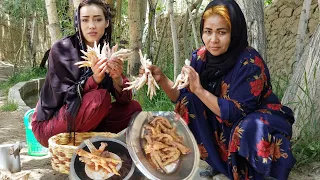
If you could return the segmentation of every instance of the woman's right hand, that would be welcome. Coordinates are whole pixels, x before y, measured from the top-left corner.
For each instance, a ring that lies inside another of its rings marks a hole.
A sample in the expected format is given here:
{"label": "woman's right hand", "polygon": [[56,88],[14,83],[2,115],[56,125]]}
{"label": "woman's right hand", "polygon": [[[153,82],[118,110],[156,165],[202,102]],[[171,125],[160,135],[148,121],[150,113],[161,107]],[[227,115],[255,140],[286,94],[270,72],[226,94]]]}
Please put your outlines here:
{"label": "woman's right hand", "polygon": [[[162,78],[163,77],[163,73],[160,68],[154,65],[149,66],[147,68],[149,69],[157,83],[159,83],[159,82]],[[145,68],[142,66],[140,66],[139,73],[140,78],[145,72]]]}
{"label": "woman's right hand", "polygon": [[107,60],[106,58],[98,60],[100,59],[97,58],[91,61],[92,63],[91,68],[93,72],[93,76],[92,74],[94,80],[97,84],[101,84],[99,83],[104,79],[107,68]]}

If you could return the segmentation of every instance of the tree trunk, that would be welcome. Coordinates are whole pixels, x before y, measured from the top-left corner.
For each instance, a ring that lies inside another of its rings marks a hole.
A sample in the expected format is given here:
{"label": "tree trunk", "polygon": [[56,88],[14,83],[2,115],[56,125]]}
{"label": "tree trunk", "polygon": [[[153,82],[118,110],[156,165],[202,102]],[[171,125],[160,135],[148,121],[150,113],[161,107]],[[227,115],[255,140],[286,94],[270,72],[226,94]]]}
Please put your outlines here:
{"label": "tree trunk", "polygon": [[62,37],[62,33],[59,24],[58,14],[57,11],[56,0],[45,0],[46,4],[46,7],[48,19],[49,26],[48,24],[51,40],[51,44],[55,43],[58,40]]}
{"label": "tree trunk", "polygon": [[248,41],[249,45],[256,49],[261,55],[265,61],[266,62],[267,62],[266,51],[266,37],[264,19],[264,1],[260,0],[236,0],[244,14],[247,23],[248,37]]}
{"label": "tree trunk", "polygon": [[190,50],[188,45],[189,43],[188,39],[189,35],[188,31],[189,21],[189,15],[188,10],[186,10],[184,19],[183,30],[182,28],[183,34],[183,44],[184,48],[183,46],[184,50],[184,59],[189,58],[190,58]]}
{"label": "tree trunk", "polygon": [[82,0],[73,0],[73,5],[74,9],[77,9],[81,1]]}
{"label": "tree trunk", "polygon": [[196,47],[199,48],[199,45],[197,33],[195,25],[192,14],[191,6],[187,0],[184,1],[187,3],[187,10],[189,14],[190,22],[191,20],[192,30],[193,34]]}
{"label": "tree trunk", "polygon": [[[189,43],[189,42],[188,36],[189,38],[190,34],[188,33],[189,21],[189,8],[190,8],[191,13],[194,9],[196,9],[195,16],[194,20],[195,19],[197,19],[198,10],[202,3],[202,0],[197,0],[197,1],[191,4],[190,6],[186,11],[184,19],[185,19],[184,22],[182,32],[183,30],[183,35],[184,55],[184,59],[189,59],[190,57],[191,51],[195,48],[192,46],[187,46],[192,43]],[[197,32],[195,29],[196,28],[193,28],[193,32],[196,39],[198,39]],[[202,45],[199,45],[199,44],[194,47],[196,48],[200,48],[198,47]],[[192,23],[194,23],[193,21]]]}
{"label": "tree trunk", "polygon": [[302,55],[305,42],[304,41],[306,33],[308,22],[310,12],[311,4],[311,0],[304,0],[302,10],[300,16],[299,26],[298,29],[296,42],[295,53],[295,64],[297,64],[301,58],[301,54]]}
{"label": "tree trunk", "polygon": [[310,132],[314,134],[318,132],[320,128],[319,126],[320,122],[320,77],[318,73],[320,72],[320,45],[320,26],[319,24],[311,39],[309,43],[304,50],[304,51],[293,72],[294,72],[291,79],[288,87],[285,92],[282,103],[287,105],[293,109],[296,121],[293,125],[293,136],[295,139],[302,135],[302,132]]}
{"label": "tree trunk", "polygon": [[[4,41],[5,43],[4,36],[5,38],[4,31],[5,33],[5,28],[4,24],[0,24],[0,49],[3,50],[5,49]],[[4,51],[0,51],[0,60],[3,60],[4,59],[3,52]],[[2,16],[2,12],[0,12],[0,18],[2,22],[4,19],[3,14]]]}
{"label": "tree trunk", "polygon": [[121,22],[121,16],[122,4],[122,0],[117,0],[116,3],[116,18],[115,20],[117,29],[120,28]]}
{"label": "tree trunk", "polygon": [[155,16],[156,8],[158,0],[148,0],[149,7],[148,24],[148,28],[147,43],[146,52],[152,62],[154,59],[153,60],[154,49],[154,41],[153,39],[155,30],[154,28]]}
{"label": "tree trunk", "polygon": [[154,64],[157,64],[160,50],[161,49],[163,40],[165,35],[165,31],[167,28],[168,21],[168,17],[165,17],[165,22],[161,33],[161,37],[159,43],[156,55],[154,60]]}
{"label": "tree trunk", "polygon": [[14,66],[16,69],[18,65],[21,64],[21,60],[23,57],[23,51],[24,47],[25,37],[27,26],[27,18],[25,17],[23,21],[23,30],[21,35],[21,39],[20,46],[15,56],[15,62]]}
{"label": "tree trunk", "polygon": [[112,34],[112,39],[114,43],[115,41],[115,44],[119,43],[121,40],[121,35],[124,28],[123,28],[121,23],[122,21],[121,15],[122,9],[122,0],[116,0],[115,12],[114,25],[113,31]]}
{"label": "tree trunk", "polygon": [[34,11],[33,15],[32,19],[33,18],[32,22],[31,35],[30,43],[31,47],[31,57],[30,62],[31,60],[33,61],[29,64],[32,64],[32,67],[36,67],[37,66],[36,57],[36,50],[37,40],[38,36],[36,35],[37,33],[37,27],[38,29],[37,22],[37,15],[36,11]]}
{"label": "tree trunk", "polygon": [[68,0],[68,13],[69,17],[73,17],[74,15],[75,10],[73,0]]}
{"label": "tree trunk", "polygon": [[140,58],[138,52],[142,47],[142,35],[143,25],[144,23],[142,15],[145,15],[145,10],[143,13],[143,8],[140,8],[144,6],[144,5],[142,0],[129,0],[128,3],[128,9],[129,29],[129,46],[134,52],[129,62],[128,63],[128,67],[127,72],[128,76],[137,75],[139,70],[140,64]]}
{"label": "tree trunk", "polygon": [[319,20],[320,18],[320,0],[318,0],[318,7],[319,11],[318,9],[319,13]]}
{"label": "tree trunk", "polygon": [[171,30],[172,34],[173,45],[174,55],[174,81],[178,74],[179,58],[179,53],[178,55],[179,50],[177,34],[176,27],[174,20],[173,7],[173,0],[168,0],[168,11],[170,19]]}

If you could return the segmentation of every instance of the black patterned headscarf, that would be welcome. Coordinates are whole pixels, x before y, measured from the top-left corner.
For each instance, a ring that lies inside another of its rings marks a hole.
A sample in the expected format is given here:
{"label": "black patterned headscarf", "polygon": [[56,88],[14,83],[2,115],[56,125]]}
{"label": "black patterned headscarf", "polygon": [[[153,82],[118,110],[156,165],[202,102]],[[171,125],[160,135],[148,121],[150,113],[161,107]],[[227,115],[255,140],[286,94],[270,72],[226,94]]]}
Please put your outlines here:
{"label": "black patterned headscarf", "polygon": [[[221,85],[222,77],[228,73],[234,66],[241,52],[248,46],[247,37],[247,32],[245,18],[238,4],[233,0],[212,0],[207,6],[204,12],[211,8],[215,6],[224,6],[228,9],[231,23],[231,41],[227,51],[225,53],[218,56],[214,56],[208,51],[206,51],[206,65],[204,70],[200,76],[201,83],[204,88],[212,93],[217,96],[220,96],[221,90]],[[201,38],[202,38],[204,21],[202,14],[200,29]]]}

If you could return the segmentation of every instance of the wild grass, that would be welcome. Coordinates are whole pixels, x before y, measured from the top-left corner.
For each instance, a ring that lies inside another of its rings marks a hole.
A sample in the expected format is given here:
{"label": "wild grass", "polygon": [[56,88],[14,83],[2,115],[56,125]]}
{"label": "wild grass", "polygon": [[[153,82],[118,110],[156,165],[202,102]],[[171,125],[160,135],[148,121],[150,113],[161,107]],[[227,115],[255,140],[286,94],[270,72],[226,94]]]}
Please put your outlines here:
{"label": "wild grass", "polygon": [[[307,74],[305,72],[302,80],[304,84],[304,87],[298,84],[294,84],[297,86],[298,90],[296,93],[300,92],[298,98],[297,102],[290,102],[286,105],[290,106],[291,105],[296,108],[300,108],[299,109],[294,116],[299,118],[299,120],[296,119],[294,126],[298,127],[298,129],[301,129],[299,137],[295,137],[292,143],[292,148],[295,159],[296,158],[297,162],[294,168],[299,168],[304,165],[314,162],[320,162],[320,143],[317,139],[320,125],[319,119],[313,114],[317,111],[316,104],[316,100],[312,98],[311,93],[311,88],[317,88],[315,87],[311,87],[312,82],[317,78],[315,77],[308,81]],[[272,83],[274,92],[278,95],[279,99],[282,99],[285,91],[289,84],[289,78],[276,78]]]}
{"label": "wild grass", "polygon": [[15,103],[6,101],[4,105],[0,107],[1,110],[4,111],[14,111],[18,109],[18,105]]}

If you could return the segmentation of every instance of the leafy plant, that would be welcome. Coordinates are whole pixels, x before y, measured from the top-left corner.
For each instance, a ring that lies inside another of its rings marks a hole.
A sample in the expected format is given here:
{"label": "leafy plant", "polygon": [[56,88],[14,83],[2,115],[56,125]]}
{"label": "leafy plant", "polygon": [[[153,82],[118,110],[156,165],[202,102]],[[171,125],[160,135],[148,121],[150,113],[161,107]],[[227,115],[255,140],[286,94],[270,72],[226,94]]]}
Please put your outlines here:
{"label": "leafy plant", "polygon": [[[296,129],[292,130],[300,130],[299,138],[295,140],[292,145],[293,153],[297,161],[295,168],[299,168],[303,165],[308,163],[320,161],[320,144],[318,140],[317,141],[318,136],[318,132],[320,124],[318,117],[313,114],[317,111],[316,103],[311,94],[312,92],[311,88],[316,88],[311,86],[311,85],[315,83],[316,78],[315,73],[316,75],[316,70],[315,70],[313,78],[309,79],[307,78],[307,74],[308,73],[304,72],[303,81],[303,85],[296,85],[298,89],[296,93],[299,93],[297,97],[297,102],[291,102],[287,105],[293,104],[297,109],[295,113],[295,117],[299,118],[299,121],[296,121],[295,124]],[[287,87],[288,85],[284,86]]]}
{"label": "leafy plant", "polygon": [[272,2],[272,0],[264,0],[264,4],[266,5],[270,5]]}
{"label": "leafy plant", "polygon": [[293,152],[295,157],[297,161],[295,168],[298,168],[305,164],[313,162],[319,162],[320,160],[320,142],[315,138],[306,138],[306,137],[302,139],[293,144]]}
{"label": "leafy plant", "polygon": [[[42,0],[23,0],[25,1],[17,0],[2,0],[0,8],[1,11],[7,14],[12,18],[16,20],[22,20],[20,19],[31,17],[34,12],[36,12],[37,16],[37,19],[40,20],[40,18],[45,18],[46,20],[47,13],[46,15],[45,2]],[[2,5],[2,9],[1,7]]]}

